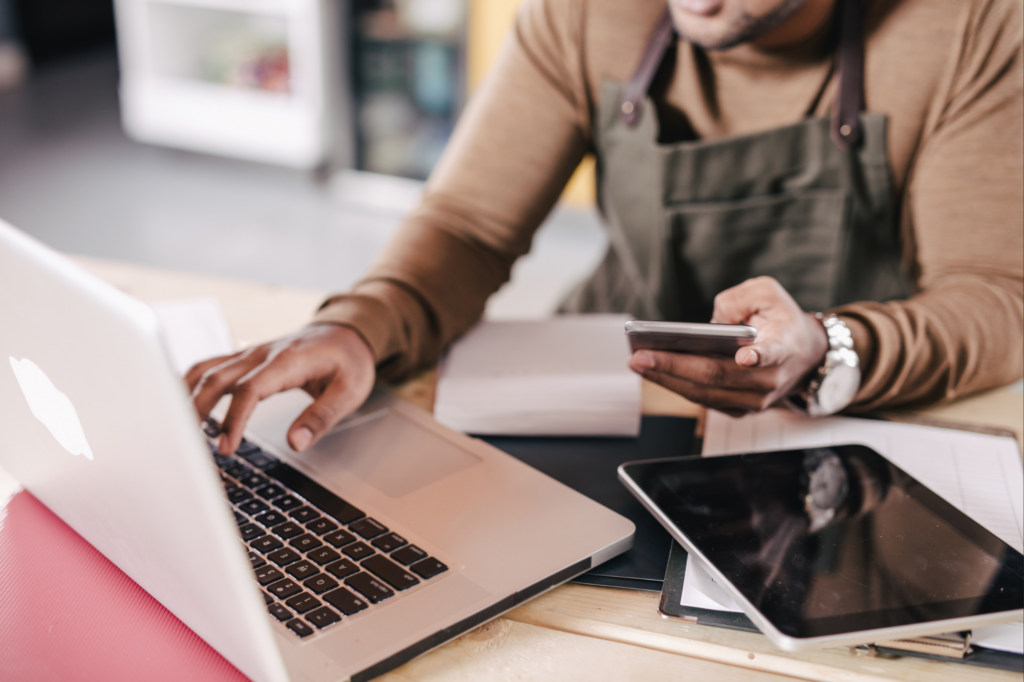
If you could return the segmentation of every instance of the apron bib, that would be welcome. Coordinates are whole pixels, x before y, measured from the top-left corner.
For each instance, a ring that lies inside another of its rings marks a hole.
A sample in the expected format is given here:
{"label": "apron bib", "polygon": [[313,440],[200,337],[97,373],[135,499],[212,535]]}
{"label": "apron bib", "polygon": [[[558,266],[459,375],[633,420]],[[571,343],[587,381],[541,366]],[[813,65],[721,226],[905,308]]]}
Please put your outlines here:
{"label": "apron bib", "polygon": [[780,129],[728,139],[659,144],[659,121],[648,89],[675,36],[667,13],[652,35],[636,73],[626,86],[608,80],[603,84],[595,125],[599,198],[609,238],[609,249],[592,277],[573,292],[562,306],[564,312],[625,312],[641,319],[703,322],[710,319],[715,295],[752,277],[767,275],[776,278],[805,311],[822,311],[851,301],[907,298],[912,290],[900,270],[896,209],[887,156],[887,118],[881,114],[861,114],[863,49],[859,1],[843,1],[841,37],[837,59],[841,85],[831,118],[814,118]]}

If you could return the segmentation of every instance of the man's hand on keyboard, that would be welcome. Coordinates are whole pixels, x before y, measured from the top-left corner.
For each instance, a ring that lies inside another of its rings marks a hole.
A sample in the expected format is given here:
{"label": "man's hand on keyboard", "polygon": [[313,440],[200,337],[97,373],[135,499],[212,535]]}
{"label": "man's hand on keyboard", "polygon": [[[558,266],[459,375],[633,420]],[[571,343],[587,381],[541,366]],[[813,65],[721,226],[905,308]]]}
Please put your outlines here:
{"label": "man's hand on keyboard", "polygon": [[234,354],[204,361],[192,367],[186,375],[186,380],[200,418],[204,419],[223,396],[231,395],[231,404],[223,423],[218,448],[221,454],[230,454],[239,447],[246,423],[259,401],[276,393],[302,387],[315,401],[294,421],[288,432],[289,444],[299,452],[313,444],[340,420],[360,406],[370,394],[375,380],[375,359],[369,347],[354,330],[339,325],[318,324],[309,326],[293,335]]}

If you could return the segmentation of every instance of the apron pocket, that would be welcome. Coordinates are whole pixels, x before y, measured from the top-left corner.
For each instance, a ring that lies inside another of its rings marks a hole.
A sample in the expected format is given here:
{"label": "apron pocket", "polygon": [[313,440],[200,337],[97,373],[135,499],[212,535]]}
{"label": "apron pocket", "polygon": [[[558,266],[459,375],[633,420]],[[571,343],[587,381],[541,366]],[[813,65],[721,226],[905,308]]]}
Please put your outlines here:
{"label": "apron pocket", "polygon": [[752,277],[771,276],[778,280],[804,310],[819,311],[831,307],[839,274],[844,229],[848,222],[847,195],[843,190],[803,190],[786,194],[716,203],[690,203],[666,207],[670,244],[665,274],[667,287],[674,283],[678,319],[706,320],[710,318],[715,295]]}

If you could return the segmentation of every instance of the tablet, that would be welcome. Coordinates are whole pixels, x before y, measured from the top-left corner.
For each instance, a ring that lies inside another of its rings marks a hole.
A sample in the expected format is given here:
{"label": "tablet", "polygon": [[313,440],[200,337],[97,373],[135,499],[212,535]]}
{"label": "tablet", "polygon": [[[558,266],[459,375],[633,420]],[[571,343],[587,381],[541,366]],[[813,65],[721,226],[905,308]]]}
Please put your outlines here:
{"label": "tablet", "polygon": [[783,650],[794,651],[964,630],[987,625],[1018,621],[1024,617],[1024,556],[879,454],[864,445],[838,446],[701,458],[695,457],[628,463],[619,468],[619,478],[687,551],[709,571],[767,637]]}

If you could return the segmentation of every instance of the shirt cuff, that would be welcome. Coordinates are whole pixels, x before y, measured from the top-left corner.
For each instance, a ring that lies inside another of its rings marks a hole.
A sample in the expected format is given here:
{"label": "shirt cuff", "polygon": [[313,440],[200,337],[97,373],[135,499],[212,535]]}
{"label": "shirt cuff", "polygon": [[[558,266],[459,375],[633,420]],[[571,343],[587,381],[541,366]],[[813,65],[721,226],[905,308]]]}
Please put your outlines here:
{"label": "shirt cuff", "polygon": [[325,301],[312,320],[314,324],[335,324],[351,328],[360,335],[370,348],[377,365],[382,364],[400,351],[395,337],[393,312],[386,303],[375,297],[355,294],[333,296]]}

